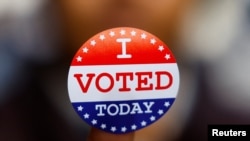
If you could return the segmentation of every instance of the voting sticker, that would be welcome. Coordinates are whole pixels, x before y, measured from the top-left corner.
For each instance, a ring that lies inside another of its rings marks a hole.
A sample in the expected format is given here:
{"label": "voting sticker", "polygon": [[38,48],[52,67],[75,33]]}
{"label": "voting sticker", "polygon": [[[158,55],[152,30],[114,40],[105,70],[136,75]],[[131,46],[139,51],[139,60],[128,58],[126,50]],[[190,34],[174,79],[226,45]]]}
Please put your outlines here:
{"label": "voting sticker", "polygon": [[177,63],[173,54],[166,44],[155,36],[148,32],[140,29],[127,27],[119,27],[103,31],[95,35],[85,42],[78,50],[73,58],[69,69],[68,78],[68,91],[70,100],[74,109],[79,116],[83,120],[91,126],[105,131],[110,133],[119,134],[131,132],[144,128],[152,124],[162,117],[170,108],[173,104],[177,95],[179,87],[179,72]]}

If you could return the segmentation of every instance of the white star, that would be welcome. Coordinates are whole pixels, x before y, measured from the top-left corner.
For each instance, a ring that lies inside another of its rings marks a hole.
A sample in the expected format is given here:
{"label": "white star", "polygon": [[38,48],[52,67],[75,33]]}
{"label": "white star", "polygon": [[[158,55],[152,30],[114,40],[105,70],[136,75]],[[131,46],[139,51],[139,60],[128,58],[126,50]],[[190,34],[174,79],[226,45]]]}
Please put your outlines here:
{"label": "white star", "polygon": [[151,45],[152,44],[155,44],[156,42],[156,40],[154,38],[150,40]]}
{"label": "white star", "polygon": [[134,124],[134,125],[131,126],[131,129],[134,130],[138,127]]}
{"label": "white star", "polygon": [[97,124],[97,120],[94,119],[90,122],[94,125]]}
{"label": "white star", "polygon": [[88,48],[86,47],[85,47],[82,49],[84,53],[87,53],[88,52]]}
{"label": "white star", "polygon": [[111,30],[109,34],[111,37],[115,36],[115,33],[112,31]]}
{"label": "white star", "polygon": [[111,127],[111,131],[114,132],[116,131],[116,127]]}
{"label": "white star", "polygon": [[164,105],[165,107],[169,107],[170,105],[170,103],[169,102],[165,102]]}
{"label": "white star", "polygon": [[77,62],[81,62],[82,61],[82,57],[80,56],[79,56],[75,59],[77,59]]}
{"label": "white star", "polygon": [[141,122],[141,126],[146,126],[147,122],[143,121]]}
{"label": "white star", "polygon": [[168,61],[171,57],[170,54],[166,54],[165,57]]}
{"label": "white star", "polygon": [[122,127],[121,130],[122,132],[126,132],[127,128],[126,127]]}
{"label": "white star", "polygon": [[146,126],[147,122],[143,121],[141,122],[141,126]]}
{"label": "white star", "polygon": [[105,36],[103,34],[99,36],[100,41],[101,40],[104,40],[105,38]]}
{"label": "white star", "polygon": [[164,48],[161,44],[161,46],[159,46],[158,50],[162,51],[161,52],[165,49]]}
{"label": "white star", "polygon": [[142,35],[141,33],[141,38],[144,39],[146,39],[147,36],[144,32]]}
{"label": "white star", "polygon": [[125,35],[125,30],[121,30],[120,33],[121,35]]}
{"label": "white star", "polygon": [[83,109],[83,107],[81,105],[77,107],[78,111],[82,111]]}
{"label": "white star", "polygon": [[159,109],[158,112],[159,115],[162,115],[163,114],[163,110]]}
{"label": "white star", "polygon": [[97,41],[93,40],[89,43],[93,46],[95,46],[96,42]]}
{"label": "white star", "polygon": [[106,124],[102,124],[101,127],[103,129],[107,128],[106,127]]}
{"label": "white star", "polygon": [[156,120],[155,119],[155,116],[151,116],[150,119],[152,121]]}
{"label": "white star", "polygon": [[135,36],[136,34],[136,32],[134,30],[130,32],[132,36]]}
{"label": "white star", "polygon": [[89,118],[89,114],[87,113],[85,113],[84,116],[85,119],[88,119]]}

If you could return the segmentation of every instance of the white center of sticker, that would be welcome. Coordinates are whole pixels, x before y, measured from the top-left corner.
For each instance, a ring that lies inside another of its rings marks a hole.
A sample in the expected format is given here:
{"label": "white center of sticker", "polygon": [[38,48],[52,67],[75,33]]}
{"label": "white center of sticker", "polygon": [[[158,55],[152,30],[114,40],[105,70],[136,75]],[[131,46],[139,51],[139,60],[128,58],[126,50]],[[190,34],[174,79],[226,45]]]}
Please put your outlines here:
{"label": "white center of sticker", "polygon": [[166,113],[174,102],[178,92],[179,84],[179,70],[175,59],[172,53],[169,49],[163,42],[153,35],[143,30],[133,28],[123,27],[110,29],[97,34],[84,43],[73,58],[68,75],[68,89],[71,102],[75,110],[83,120],[90,125],[105,131],[117,134],[131,132],[145,127],[156,121]]}

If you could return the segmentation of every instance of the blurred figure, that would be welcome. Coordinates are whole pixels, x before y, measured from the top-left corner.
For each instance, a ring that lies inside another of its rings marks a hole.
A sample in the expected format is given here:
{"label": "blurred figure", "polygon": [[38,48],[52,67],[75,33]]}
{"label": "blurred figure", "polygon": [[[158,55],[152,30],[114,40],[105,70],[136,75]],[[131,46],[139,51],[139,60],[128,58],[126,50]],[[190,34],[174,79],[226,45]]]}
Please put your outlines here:
{"label": "blurred figure", "polygon": [[123,26],[129,26],[145,30],[157,36],[167,44],[174,53],[179,65],[181,81],[179,93],[175,103],[165,116],[155,123],[148,127],[136,132],[134,136],[134,141],[150,141],[154,140],[165,141],[191,140],[195,141],[206,140],[207,124],[215,124],[250,123],[249,102],[248,104],[250,79],[249,70],[249,36],[250,16],[249,11],[250,3],[246,1],[203,1],[189,0],[185,1],[177,0],[164,1],[160,0],[153,1],[147,0],[119,0],[88,1],[74,0],[52,1],[35,1],[29,0],[15,1],[1,0],[0,5],[0,114],[0,140],[19,141],[26,140],[86,140],[90,129],[78,116],[74,111],[70,103],[67,90],[67,78],[69,66],[73,55],[84,42],[97,33],[108,28]]}
{"label": "blurred figure", "polygon": [[58,16],[55,7],[44,0],[33,1],[31,0],[15,0],[11,1],[7,0],[1,0],[0,5],[0,85],[0,140],[18,141],[37,140],[46,140],[50,139],[61,140],[70,140],[74,137],[68,131],[67,125],[58,127],[63,124],[62,116],[58,115],[58,111],[46,95],[46,90],[45,85],[47,82],[43,82],[42,78],[47,78],[46,72],[52,72],[52,68],[57,66],[60,56],[63,51],[60,47],[60,33],[58,21]]}
{"label": "blurred figure", "polygon": [[248,73],[250,70],[250,65],[248,61],[250,58],[250,41],[249,43],[250,36],[249,32],[250,22],[250,1],[240,0],[242,1],[220,1],[216,2],[212,1],[203,1],[199,3],[197,8],[191,10],[184,22],[183,29],[181,35],[183,49],[181,51],[183,55],[188,56],[189,61],[192,61],[200,64],[198,91],[196,95],[197,103],[196,102],[188,125],[183,133],[181,140],[187,139],[192,140],[207,140],[207,124],[250,124],[250,114],[249,110],[250,106],[249,102],[250,96],[250,74]]}

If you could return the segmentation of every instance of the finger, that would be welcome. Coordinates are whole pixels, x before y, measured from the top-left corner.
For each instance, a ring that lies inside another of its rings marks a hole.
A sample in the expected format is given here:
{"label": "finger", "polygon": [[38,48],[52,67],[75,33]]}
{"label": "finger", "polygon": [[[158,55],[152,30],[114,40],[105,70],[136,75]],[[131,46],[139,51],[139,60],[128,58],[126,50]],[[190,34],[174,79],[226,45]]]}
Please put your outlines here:
{"label": "finger", "polygon": [[95,128],[92,128],[88,137],[88,140],[86,141],[133,141],[134,137],[134,132],[130,133],[122,134],[112,134]]}

